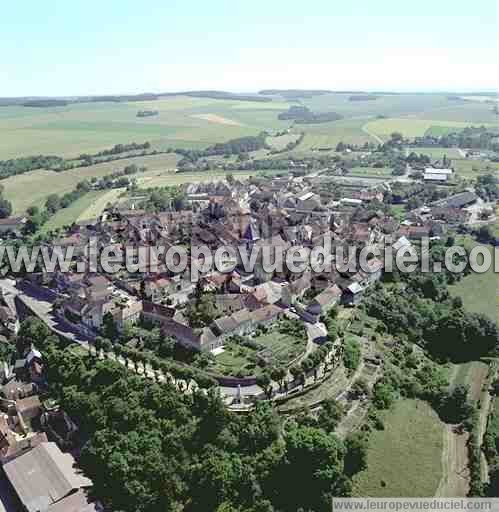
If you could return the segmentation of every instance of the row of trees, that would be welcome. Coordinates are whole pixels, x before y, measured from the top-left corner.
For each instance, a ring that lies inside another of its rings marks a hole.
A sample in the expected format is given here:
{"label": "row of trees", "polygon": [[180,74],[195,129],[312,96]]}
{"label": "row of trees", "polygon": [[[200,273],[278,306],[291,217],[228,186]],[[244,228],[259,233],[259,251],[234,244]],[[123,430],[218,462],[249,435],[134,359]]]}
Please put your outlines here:
{"label": "row of trees", "polygon": [[183,365],[172,360],[158,357],[148,350],[133,348],[125,345],[117,344],[113,344],[109,339],[97,337],[95,341],[94,347],[96,351],[90,350],[88,354],[92,357],[98,357],[102,350],[105,356],[114,360],[122,358],[126,366],[133,364],[136,373],[140,372],[147,377],[149,369],[153,371],[155,382],[159,382],[162,375],[167,382],[175,382],[178,388],[182,391],[188,391],[193,380],[199,388],[208,389],[216,386],[217,382],[202,371],[191,366]]}
{"label": "row of trees", "polygon": [[0,187],[0,219],[6,218],[9,217],[12,213],[12,205],[10,201],[9,201],[3,196],[4,188],[1,184]]}
{"label": "row of trees", "polygon": [[[319,423],[310,425],[291,420],[284,425],[268,403],[257,404],[255,410],[243,416],[229,414],[216,391],[180,393],[172,383],[145,379],[127,370],[111,358],[86,357],[69,348],[61,350],[58,339],[50,336],[46,327],[37,320],[31,320],[21,326],[20,339],[25,347],[32,343],[43,351],[49,386],[48,396],[55,399],[80,427],[81,435],[86,441],[78,461],[80,469],[95,482],[91,493],[107,508],[127,512],[152,512],[160,510],[255,512],[294,512],[300,509],[320,512],[330,510],[331,496],[345,496],[351,492],[350,478],[345,473],[345,463],[349,456],[349,449],[332,434],[331,426],[339,412],[333,403],[326,407]],[[143,357],[130,350],[125,357]],[[101,340],[101,344],[109,348],[109,341]]]}

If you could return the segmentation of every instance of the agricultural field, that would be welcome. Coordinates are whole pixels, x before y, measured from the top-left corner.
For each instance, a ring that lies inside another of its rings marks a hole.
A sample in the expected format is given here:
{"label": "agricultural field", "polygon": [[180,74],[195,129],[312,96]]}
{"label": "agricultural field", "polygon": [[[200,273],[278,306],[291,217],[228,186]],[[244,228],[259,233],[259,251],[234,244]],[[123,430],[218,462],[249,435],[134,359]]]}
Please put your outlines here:
{"label": "agricultural field", "polygon": [[300,129],[303,128],[306,134],[304,140],[297,148],[297,152],[309,150],[314,151],[329,149],[334,151],[338,143],[362,145],[367,142],[374,143],[380,142],[372,136],[364,131],[363,127],[367,119],[344,119],[332,122],[307,125],[300,125]]}
{"label": "agricultural field", "polygon": [[[481,274],[473,272],[457,283],[448,288],[452,296],[460,296],[467,311],[478,313],[483,313],[493,320],[497,321],[498,309],[496,299],[498,281],[492,265],[487,272]],[[492,259],[492,264],[494,261],[494,251],[492,247],[489,247]]]}
{"label": "agricultural field", "polygon": [[499,172],[499,162],[490,162],[482,160],[478,160],[468,159],[458,158],[460,159],[452,159],[452,165],[457,173],[459,175],[466,178],[474,178],[482,174],[497,173]]}
{"label": "agricultural field", "polygon": [[[3,134],[0,144],[0,159],[4,159],[37,154],[52,154],[68,157],[75,157],[82,153],[93,153],[121,143],[150,141],[153,147],[162,149],[169,147],[202,148],[217,142],[248,135],[255,135],[265,129],[281,129],[287,127],[289,123],[277,120],[277,113],[288,108],[288,103],[264,103],[175,96],[151,102],[91,103],[72,104],[64,107],[34,108],[17,106],[0,107],[0,130]],[[136,112],[153,108],[158,111],[160,115],[138,118]]]}
{"label": "agricultural field", "polygon": [[368,167],[355,167],[348,170],[348,176],[352,176],[367,177],[367,178],[372,177],[378,178],[389,177],[392,175],[392,169],[387,167],[382,168]]}
{"label": "agricultural field", "polygon": [[450,104],[445,95],[437,94],[426,95],[422,94],[384,95],[379,95],[376,100],[368,101],[350,101],[351,94],[327,94],[304,100],[304,103],[313,110],[322,111],[333,111],[337,112],[345,117],[373,116],[382,115],[386,117],[396,117],[409,116],[428,111],[431,112],[445,107],[454,106],[454,104]]}
{"label": "agricultural field", "polygon": [[[169,147],[202,148],[212,144],[247,135],[255,135],[263,130],[274,131],[290,128],[293,122],[277,120],[278,113],[287,110],[292,103],[278,100],[268,103],[179,96],[172,96],[153,101],[116,103],[112,102],[72,104],[67,106],[40,108],[16,106],[0,107],[0,129],[3,135],[0,141],[0,159],[37,154],[51,154],[68,157],[76,157],[82,153],[93,153],[120,143],[149,141],[156,149],[165,149]],[[381,95],[373,101],[349,101],[350,94],[328,94],[302,100],[304,105],[317,112],[337,112],[345,118],[331,123],[299,125],[299,130],[307,133],[305,148],[334,147],[340,141],[353,144],[377,142],[388,137],[392,131],[401,131],[405,136],[423,135],[426,131],[457,129],[473,124],[491,125],[498,122],[489,105],[482,102],[449,102],[444,94],[421,94]],[[151,109],[159,111],[157,116],[137,117],[137,111]]]}
{"label": "agricultural field", "polygon": [[87,218],[91,217],[85,217],[85,213],[91,208],[93,204],[100,200],[101,197],[106,196],[108,191],[90,191],[70,205],[69,207],[61,209],[54,214],[42,227],[42,232],[47,232],[58,229],[71,224],[79,220],[83,220],[82,217]]}
{"label": "agricultural field", "polygon": [[[150,188],[170,186],[175,186],[192,182],[197,183],[214,181],[218,181],[224,179],[228,173],[222,170],[214,170],[199,172],[188,172],[176,173],[166,170],[161,171],[149,171],[137,176],[137,183],[138,187],[143,189]],[[231,171],[231,173],[237,180],[243,180],[260,172],[256,171]]]}
{"label": "agricultural field", "polygon": [[[4,195],[13,205],[14,214],[21,214],[30,206],[42,206],[48,196],[53,193],[62,194],[72,191],[80,181],[94,177],[100,178],[113,172],[123,170],[127,165],[134,164],[138,166],[147,166],[148,172],[165,171],[172,172],[176,165],[177,157],[174,153],[124,159],[103,163],[88,167],[82,167],[60,172],[45,170],[37,170],[11,177],[0,181],[4,188]],[[143,177],[137,173],[136,177]]]}
{"label": "agricultural field", "polygon": [[413,148],[409,147],[407,150],[409,152],[413,152],[419,155],[420,154],[426,155],[433,160],[441,160],[445,156],[449,159],[462,159],[463,155],[457,148],[450,148],[428,147],[421,147]]}
{"label": "agricultural field", "polygon": [[408,118],[389,118],[370,121],[365,125],[365,129],[369,132],[379,137],[384,140],[388,140],[392,132],[399,132],[405,137],[411,138],[425,135],[426,132],[435,126],[456,129],[460,129],[470,125],[470,123],[463,121],[436,121],[424,119]]}
{"label": "agricultural field", "polygon": [[397,401],[391,409],[383,414],[384,430],[373,432],[370,437],[367,459],[367,469],[354,476],[353,481],[353,496],[390,497],[404,496],[409,497],[429,497],[434,495],[442,475],[442,458],[444,425],[433,410],[427,403],[417,400],[404,400]]}
{"label": "agricultural field", "polygon": [[296,142],[300,136],[298,133],[288,133],[283,135],[272,137],[267,137],[266,142],[271,148],[279,151],[285,149],[288,144]]}

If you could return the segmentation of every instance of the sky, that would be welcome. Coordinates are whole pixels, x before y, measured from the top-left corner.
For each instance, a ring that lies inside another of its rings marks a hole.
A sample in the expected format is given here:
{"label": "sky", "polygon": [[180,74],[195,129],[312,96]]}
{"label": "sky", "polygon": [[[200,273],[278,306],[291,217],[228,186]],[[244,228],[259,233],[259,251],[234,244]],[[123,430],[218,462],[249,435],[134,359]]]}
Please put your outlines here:
{"label": "sky", "polygon": [[418,0],[414,2],[405,0],[250,0],[72,0],[50,0],[19,0],[1,5],[2,28],[0,35],[0,97],[27,96],[60,96],[114,94],[210,89],[245,92],[268,88],[320,88],[338,90],[442,91],[472,91],[495,90],[499,89],[499,28],[497,0]]}

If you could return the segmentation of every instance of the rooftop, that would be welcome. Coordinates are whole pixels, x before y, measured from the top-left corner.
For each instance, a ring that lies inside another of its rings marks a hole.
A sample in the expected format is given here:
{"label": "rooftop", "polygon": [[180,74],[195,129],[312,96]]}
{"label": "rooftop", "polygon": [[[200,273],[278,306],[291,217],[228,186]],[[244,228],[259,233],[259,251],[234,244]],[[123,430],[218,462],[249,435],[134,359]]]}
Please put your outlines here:
{"label": "rooftop", "polygon": [[4,469],[6,475],[24,506],[28,512],[48,512],[52,510],[51,506],[73,492],[83,488],[92,487],[92,481],[79,473],[74,468],[74,458],[69,454],[62,453],[55,443],[49,442],[39,445],[23,455],[5,464]]}

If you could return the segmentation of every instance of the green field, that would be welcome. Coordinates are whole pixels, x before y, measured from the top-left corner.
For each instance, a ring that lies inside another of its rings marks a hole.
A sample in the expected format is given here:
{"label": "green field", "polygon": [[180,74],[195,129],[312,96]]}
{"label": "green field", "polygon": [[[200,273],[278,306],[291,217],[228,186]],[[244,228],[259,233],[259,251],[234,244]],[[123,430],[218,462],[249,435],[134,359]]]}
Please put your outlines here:
{"label": "green field", "polygon": [[281,150],[285,149],[288,144],[296,142],[300,135],[297,133],[289,133],[275,137],[267,137],[266,142],[270,147],[277,150]]}
{"label": "green field", "polygon": [[428,156],[432,159],[439,160],[445,156],[449,159],[461,159],[462,155],[457,148],[449,148],[427,147],[418,147],[416,148],[406,148],[410,152],[414,152],[419,155],[419,154],[423,154]]}
{"label": "green field", "polygon": [[[486,315],[490,318],[497,321],[497,314],[498,312],[496,299],[497,289],[497,275],[494,273],[493,264],[487,272],[480,274],[473,272],[464,278],[456,284],[449,287],[450,295],[462,297],[461,298],[466,309],[471,312],[482,313]],[[489,247],[492,258],[492,264],[494,261],[494,251],[492,247]]]}
{"label": "green field", "polygon": [[334,150],[339,142],[350,144],[362,145],[367,142],[375,143],[379,142],[362,129],[368,119],[364,118],[362,119],[345,119],[332,122],[312,125],[299,125],[300,129],[303,128],[306,134],[302,143],[298,146],[297,151],[316,150],[330,148]]}
{"label": "green field", "polygon": [[465,121],[441,121],[411,118],[389,118],[374,120],[369,122],[365,125],[365,129],[378,136],[384,140],[388,140],[392,132],[400,132],[404,137],[411,138],[425,135],[426,132],[436,126],[440,126],[459,129],[470,125],[470,123]]}
{"label": "green field", "polygon": [[[42,108],[0,107],[0,129],[2,136],[0,143],[0,159],[36,154],[55,154],[61,156],[77,156],[83,152],[92,153],[119,143],[150,141],[156,148],[185,147],[198,148],[229,139],[247,135],[254,135],[265,129],[285,129],[289,123],[277,120],[277,112],[287,109],[288,105],[283,103],[271,103],[232,101],[178,96],[151,102],[92,103],[73,104],[63,107]],[[152,108],[159,111],[159,115],[146,118],[136,117],[137,111]]]}
{"label": "green field", "polygon": [[368,468],[353,477],[353,495],[361,497],[429,497],[434,495],[442,475],[443,424],[430,406],[424,402],[415,400],[400,400],[388,411],[383,416],[385,430],[375,431],[370,436],[367,460]]}
{"label": "green field", "polygon": [[[274,133],[290,128],[292,132],[288,135],[267,138],[274,149],[282,149],[300,132],[305,132],[304,140],[291,154],[295,156],[319,155],[325,150],[332,154],[340,141],[349,144],[379,143],[388,138],[393,131],[400,131],[406,136],[410,137],[430,132],[460,129],[471,124],[492,124],[490,105],[479,102],[450,102],[443,94],[419,94],[383,95],[373,101],[349,101],[349,94],[327,94],[303,100],[303,104],[315,111],[324,112],[333,111],[343,115],[343,119],[328,123],[293,125],[292,121],[279,121],[277,115],[288,108],[290,103],[278,100],[268,103],[175,96],[149,102],[93,103],[72,104],[64,107],[30,108],[19,106],[0,107],[0,159],[39,154],[50,154],[74,158],[83,153],[93,153],[121,143],[150,141],[154,148],[163,150],[170,147],[201,148],[238,137],[257,134],[264,130]],[[13,204],[15,214],[20,214],[32,205],[42,206],[49,193],[63,193],[73,190],[77,182],[85,178],[100,177],[133,163],[147,166],[150,172],[158,173],[141,177],[140,186],[159,186],[186,182],[185,177],[166,175],[166,171],[176,167],[177,157],[169,154],[125,159],[59,173],[40,170],[2,180],[6,196]],[[461,176],[470,177],[492,170],[499,170],[499,165],[457,158],[456,150],[445,150]],[[146,118],[136,117],[137,111],[152,108],[159,111],[159,115]],[[441,158],[441,149],[425,148],[425,152],[435,158]],[[250,158],[265,158],[269,156],[268,149],[250,154]],[[221,174],[203,175],[196,176],[203,180],[212,179]],[[273,156],[281,158],[287,153]]]}
{"label": "green field", "polygon": [[[166,171],[170,172],[176,167],[177,156],[173,154],[163,154],[159,155],[123,159],[111,162],[99,164],[89,167],[83,167],[61,172],[38,170],[0,180],[4,188],[4,196],[13,203],[14,214],[24,213],[28,207],[34,205],[43,207],[46,197],[52,193],[62,194],[74,190],[78,182],[95,177],[99,178],[116,171],[120,171],[129,164],[134,164],[147,167],[149,173],[159,171]],[[135,175],[139,178],[144,175]]]}
{"label": "green field", "polygon": [[66,208],[61,209],[44,224],[42,231],[46,232],[70,225],[80,219],[85,212],[97,201],[103,196],[107,195],[107,191],[90,191]]}
{"label": "green field", "polygon": [[[170,171],[152,171],[144,173],[138,176],[137,183],[140,188],[150,188],[181,185],[185,183],[196,182],[201,182],[218,181],[225,178],[228,173],[222,170],[209,170],[211,171],[190,172],[174,173]],[[231,171],[231,174],[237,179],[242,180],[254,175],[258,174],[258,171]]]}
{"label": "green field", "polygon": [[387,167],[383,168],[367,167],[355,167],[348,170],[348,176],[373,177],[388,177],[392,175],[392,169]]}
{"label": "green field", "polygon": [[[202,148],[217,142],[248,135],[255,135],[264,129],[273,132],[291,127],[292,121],[280,121],[277,117],[279,113],[288,109],[290,102],[274,101],[269,103],[174,96],[146,102],[112,102],[71,104],[64,107],[39,108],[16,106],[0,107],[0,128],[2,135],[0,142],[0,159],[37,154],[52,154],[74,158],[82,153],[93,153],[119,143],[150,141],[154,147],[164,149],[168,147]],[[491,111],[490,105],[479,102],[456,103],[448,101],[444,94],[419,94],[383,95],[373,101],[349,101],[349,94],[327,94],[303,100],[303,104],[315,111],[323,112],[335,111],[345,118],[332,123],[297,125],[297,131],[306,131],[305,148],[334,147],[339,142],[361,144],[387,138],[394,131],[400,131],[406,136],[422,135],[427,131],[457,129],[473,124],[497,124],[497,119]],[[156,116],[142,118],[136,117],[137,111],[152,108],[160,113]],[[386,116],[382,120],[376,116]]]}
{"label": "green field", "polygon": [[482,174],[496,173],[499,172],[499,163],[495,162],[489,162],[480,160],[464,159],[461,158],[457,159],[452,159],[452,165],[456,171],[459,175],[467,178],[471,178],[476,177]]}

